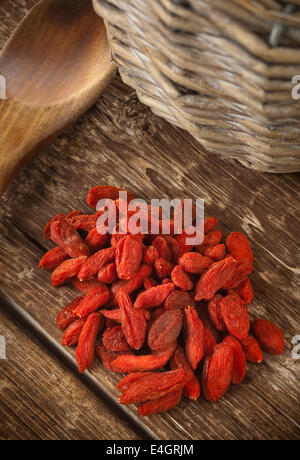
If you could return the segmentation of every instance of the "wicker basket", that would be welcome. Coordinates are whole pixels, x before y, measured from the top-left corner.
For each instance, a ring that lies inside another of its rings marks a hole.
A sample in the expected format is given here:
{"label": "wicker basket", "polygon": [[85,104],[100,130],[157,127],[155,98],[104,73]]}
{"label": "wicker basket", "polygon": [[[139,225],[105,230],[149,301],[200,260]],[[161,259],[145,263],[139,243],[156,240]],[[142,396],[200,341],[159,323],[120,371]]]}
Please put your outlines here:
{"label": "wicker basket", "polygon": [[136,90],[141,101],[150,106],[156,114],[189,131],[210,152],[237,159],[247,167],[261,171],[278,172],[294,172],[300,170],[300,100],[292,97],[293,77],[300,74],[300,0],[287,1],[269,0],[93,0],[95,9],[106,21],[114,60],[118,64],[123,80]]}

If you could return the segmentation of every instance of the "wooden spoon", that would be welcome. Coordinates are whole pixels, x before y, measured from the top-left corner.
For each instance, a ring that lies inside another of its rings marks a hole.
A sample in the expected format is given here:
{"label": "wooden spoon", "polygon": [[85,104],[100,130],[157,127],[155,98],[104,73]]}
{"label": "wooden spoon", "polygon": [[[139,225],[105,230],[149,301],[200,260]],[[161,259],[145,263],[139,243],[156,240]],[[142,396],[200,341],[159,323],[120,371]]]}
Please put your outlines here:
{"label": "wooden spoon", "polygon": [[13,177],[32,157],[54,139],[64,128],[92,105],[110,81],[115,71],[115,65],[111,62],[109,45],[104,24],[94,11],[91,2],[87,0],[44,0],[35,6],[20,24],[8,42],[0,57],[0,84],[6,81],[6,100],[0,100],[0,196]]}

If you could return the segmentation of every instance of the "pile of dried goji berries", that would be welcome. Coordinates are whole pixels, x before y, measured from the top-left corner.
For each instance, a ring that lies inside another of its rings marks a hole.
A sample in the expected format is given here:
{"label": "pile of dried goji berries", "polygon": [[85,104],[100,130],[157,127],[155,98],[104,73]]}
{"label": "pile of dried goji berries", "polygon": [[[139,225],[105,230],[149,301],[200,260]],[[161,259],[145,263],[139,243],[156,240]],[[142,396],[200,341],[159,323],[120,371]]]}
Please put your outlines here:
{"label": "pile of dried goji berries", "polygon": [[[139,404],[138,410],[141,416],[165,411],[176,406],[183,396],[195,400],[200,396],[201,388],[206,399],[215,403],[226,392],[231,383],[236,384],[242,381],[246,372],[246,360],[259,363],[263,360],[261,348],[269,353],[280,354],[284,352],[284,338],[281,330],[267,319],[255,319],[252,324],[253,335],[249,335],[250,323],[247,305],[253,300],[253,290],[248,276],[253,270],[253,255],[247,239],[242,233],[234,232],[227,237],[226,244],[222,243],[222,232],[216,229],[219,221],[215,218],[206,218],[204,224],[204,240],[197,246],[186,245],[186,234],[174,235],[124,234],[117,228],[113,234],[100,234],[95,226],[102,211],[86,216],[77,210],[66,215],[58,214],[45,226],[45,238],[53,241],[57,246],[45,254],[38,267],[53,271],[51,279],[54,287],[70,282],[82,294],[65,307],[57,316],[57,326],[64,331],[62,344],[66,346],[77,346],[76,355],[79,371],[83,372],[92,365],[95,351],[105,367],[115,372],[128,374],[117,385],[122,394],[119,401],[123,404]],[[121,209],[118,197],[119,189],[108,186],[91,189],[86,202],[95,208],[99,199],[115,199],[116,208]],[[129,193],[129,201],[134,197]]]}

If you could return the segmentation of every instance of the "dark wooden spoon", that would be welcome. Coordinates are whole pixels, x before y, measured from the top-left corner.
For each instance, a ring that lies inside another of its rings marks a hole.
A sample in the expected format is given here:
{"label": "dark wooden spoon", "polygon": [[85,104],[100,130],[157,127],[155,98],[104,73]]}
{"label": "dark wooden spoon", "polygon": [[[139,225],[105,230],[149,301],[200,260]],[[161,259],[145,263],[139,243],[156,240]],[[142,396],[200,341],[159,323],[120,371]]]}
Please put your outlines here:
{"label": "dark wooden spoon", "polygon": [[0,196],[17,172],[39,151],[54,139],[64,128],[92,105],[110,81],[115,71],[115,65],[111,62],[109,46],[104,22],[94,12],[91,1],[85,0],[43,0],[33,8],[21,23],[8,42],[0,57],[0,72],[6,83],[6,100],[0,100]]}

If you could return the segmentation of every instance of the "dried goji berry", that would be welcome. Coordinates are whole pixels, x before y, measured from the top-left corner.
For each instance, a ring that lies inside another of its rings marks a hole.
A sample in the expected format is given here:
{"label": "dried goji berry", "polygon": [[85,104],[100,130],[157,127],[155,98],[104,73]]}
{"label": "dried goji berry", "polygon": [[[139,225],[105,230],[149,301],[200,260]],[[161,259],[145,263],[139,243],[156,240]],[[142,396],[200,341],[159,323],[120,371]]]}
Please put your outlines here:
{"label": "dried goji berry", "polygon": [[150,371],[154,370],[159,369],[165,366],[170,359],[176,349],[177,343],[175,343],[167,350],[160,352],[154,352],[148,355],[141,355],[137,356],[132,354],[124,354],[118,357],[114,360],[112,364],[122,372],[125,373],[145,371]]}
{"label": "dried goji berry", "polygon": [[219,244],[217,245],[209,248],[205,251],[204,255],[214,261],[218,261],[223,259],[225,255],[225,245],[223,244]]}
{"label": "dried goji berry", "polygon": [[191,375],[190,381],[184,386],[183,393],[186,397],[192,400],[197,400],[201,392],[200,385],[199,381],[195,375],[188,361],[182,348],[178,346],[170,362],[171,369],[177,369],[181,368]]}
{"label": "dried goji berry", "polygon": [[156,249],[159,258],[162,258],[170,262],[172,259],[172,254],[167,242],[163,237],[159,236],[155,238],[152,245],[154,249],[154,252]]}
{"label": "dried goji berry", "polygon": [[171,252],[172,258],[172,262],[176,264],[178,263],[179,249],[179,245],[176,239],[173,237],[169,235],[162,235],[165,240],[166,240],[168,245]]}
{"label": "dried goji berry", "polygon": [[89,232],[85,240],[92,252],[94,253],[104,248],[107,244],[109,240],[110,235],[107,233],[103,234],[99,233],[97,227],[96,227],[89,231]]}
{"label": "dried goji berry", "polygon": [[98,273],[98,279],[99,281],[107,284],[111,284],[115,282],[118,278],[117,272],[116,265],[113,261],[103,267]]}
{"label": "dried goji berry", "polygon": [[254,295],[254,292],[250,281],[249,278],[245,278],[247,279],[245,280],[235,288],[236,291],[241,298],[244,303],[248,305],[249,304],[250,304],[253,299]]}
{"label": "dried goji berry", "polygon": [[60,285],[77,275],[83,265],[87,259],[86,255],[75,259],[69,259],[61,263],[53,272],[51,277],[52,285],[55,287]]}
{"label": "dried goji berry", "polygon": [[238,384],[242,382],[246,374],[246,358],[244,352],[240,343],[237,339],[232,336],[227,336],[222,342],[231,346],[233,354],[233,358],[232,381],[233,384]]}
{"label": "dried goji berry", "polygon": [[189,306],[195,306],[195,302],[192,296],[189,292],[179,291],[180,290],[175,290],[170,293],[165,301],[164,306],[165,310],[182,309],[183,309]]}
{"label": "dried goji berry", "polygon": [[236,287],[242,283],[251,272],[252,272],[253,268],[252,262],[248,259],[243,259],[245,260],[238,261],[235,269],[232,275],[226,282],[222,287],[222,289],[226,290],[227,289],[232,289]]}
{"label": "dried goji berry", "polygon": [[253,263],[253,254],[248,240],[245,235],[239,232],[233,232],[228,236],[226,241],[226,245],[229,251],[235,259],[235,260],[240,261],[246,259]]}
{"label": "dried goji berry", "polygon": [[144,342],[146,333],[146,321],[144,315],[141,311],[135,309],[132,304],[131,300],[128,294],[121,289],[118,295],[118,302],[123,314],[122,319],[122,326],[123,332],[129,345],[133,348],[137,350],[141,348]]}
{"label": "dried goji berry", "polygon": [[223,298],[220,294],[216,294],[212,300],[208,303],[208,311],[210,319],[213,324],[218,331],[225,332],[227,329],[221,313],[220,306],[220,302]]}
{"label": "dried goji berry", "polygon": [[86,293],[87,293],[92,289],[97,287],[101,287],[104,285],[98,281],[96,277],[86,281],[80,281],[77,276],[71,279],[71,282],[74,287],[81,292]]}
{"label": "dried goji berry", "polygon": [[239,340],[243,340],[248,336],[250,325],[249,315],[247,307],[243,305],[243,303],[239,296],[229,295],[221,300],[219,304],[222,317],[230,334],[239,339]]}
{"label": "dried goji berry", "polygon": [[130,192],[124,189],[119,188],[112,186],[98,186],[89,190],[86,200],[87,204],[95,209],[96,209],[97,204],[100,200],[107,199],[115,200],[119,198],[119,192],[122,191],[127,191],[127,197],[128,201],[134,200],[135,196]]}
{"label": "dried goji berry", "polygon": [[125,337],[121,326],[115,326],[105,330],[103,334],[103,344],[105,347],[107,349],[114,352],[124,351],[125,352],[129,350],[130,350],[130,348],[127,342]]}
{"label": "dried goji berry", "polygon": [[142,251],[142,245],[141,241],[137,239],[134,235],[130,235],[119,241],[116,251],[116,264],[118,276],[121,279],[129,280],[133,278],[136,274],[142,261],[143,254]]}
{"label": "dried goji berry", "polygon": [[66,329],[69,325],[77,319],[74,315],[74,311],[79,304],[80,304],[84,297],[84,295],[78,297],[71,302],[62,309],[59,313],[56,318],[56,323],[58,328],[62,330]]}
{"label": "dried goji berry", "polygon": [[197,310],[193,307],[190,306],[184,309],[184,317],[185,339],[185,346],[186,356],[193,370],[195,370],[202,359],[204,355],[204,328],[203,324],[198,315]]}
{"label": "dried goji berry", "polygon": [[214,230],[216,230],[215,229],[219,223],[218,219],[214,217],[209,217],[204,220],[204,233],[206,234]]}
{"label": "dried goji berry", "polygon": [[131,383],[126,391],[121,396],[119,400],[121,404],[137,404],[145,401],[157,399],[181,388],[186,384],[190,377],[183,369],[176,369],[178,370],[156,373],[153,375],[144,377]]}
{"label": "dried goji berry", "polygon": [[129,388],[130,384],[139,380],[142,378],[152,376],[157,374],[153,372],[135,372],[127,375],[122,379],[120,380],[116,386],[119,391],[124,392]]}
{"label": "dried goji berry", "polygon": [[67,223],[63,221],[53,221],[50,227],[50,239],[67,253],[70,257],[75,259],[83,256],[90,257],[90,250],[88,246],[82,239],[77,232],[72,226]]}
{"label": "dried goji berry", "polygon": [[47,252],[41,259],[38,265],[40,269],[43,269],[51,271],[58,267],[60,264],[69,258],[69,256],[64,250],[59,247],[55,247]]}
{"label": "dried goji berry", "polygon": [[170,293],[175,287],[173,283],[167,283],[169,284],[160,285],[147,290],[139,294],[134,304],[135,308],[145,308],[145,309],[162,305],[165,300]]}
{"label": "dried goji berry", "polygon": [[263,360],[263,354],[258,342],[257,341],[253,336],[249,335],[247,335],[249,336],[245,339],[241,341],[241,344],[247,360],[248,361],[256,363],[261,363]]}
{"label": "dried goji berry", "polygon": [[77,307],[74,312],[74,315],[80,318],[85,317],[99,309],[102,306],[106,304],[109,300],[110,295],[109,291],[105,285],[91,289],[86,295],[82,301]]}
{"label": "dried goji berry", "polygon": [[79,230],[77,229],[83,230],[89,232],[96,227],[97,221],[98,218],[101,213],[96,213],[98,214],[90,215],[85,215],[83,214],[66,217],[66,222],[70,224],[74,229]]}
{"label": "dried goji berry", "polygon": [[181,310],[177,309],[178,310],[173,310],[167,311],[160,315],[152,324],[149,331],[148,340],[148,344],[151,350],[156,351],[163,351],[169,348],[176,340],[181,331],[182,325],[183,316]]}
{"label": "dried goji berry", "polygon": [[193,283],[188,275],[180,265],[176,265],[172,271],[171,276],[172,282],[183,291],[188,291],[192,290],[194,286]]}
{"label": "dried goji berry", "polygon": [[145,264],[152,265],[150,266],[154,265],[155,261],[155,260],[159,258],[159,254],[157,249],[152,246],[149,246],[146,251],[143,258]]}
{"label": "dried goji berry", "polygon": [[206,257],[201,254],[194,252],[187,252],[181,256],[179,260],[179,264],[186,272],[196,274],[200,274],[210,266],[212,265],[213,261],[207,257]]}
{"label": "dried goji berry", "polygon": [[271,354],[283,354],[284,350],[284,336],[282,331],[280,328],[270,321],[265,319],[255,319],[252,324],[253,328],[254,335],[255,335],[261,347],[267,352]]}
{"label": "dried goji berry", "polygon": [[196,301],[205,300],[211,300],[214,296],[217,291],[221,288],[232,275],[234,271],[236,265],[236,261],[231,257],[227,257],[227,258],[215,263],[209,267],[207,271],[203,274],[198,283],[196,287],[196,294],[195,299]]}
{"label": "dried goji berry", "polygon": [[65,331],[63,335],[62,341],[62,345],[65,346],[73,346],[77,344],[82,330],[84,325],[86,321],[86,318],[81,318],[83,319],[78,319],[70,324]]}
{"label": "dried goji berry", "polygon": [[48,222],[44,228],[44,237],[46,240],[50,240],[51,238],[51,229],[50,231],[51,225],[52,223],[57,221],[64,222],[66,221],[66,216],[60,213],[55,216]]}
{"label": "dried goji berry", "polygon": [[88,317],[84,325],[79,338],[78,345],[76,351],[76,359],[78,367],[79,372],[82,373],[88,368],[92,365],[94,358],[94,353],[96,338],[101,326],[102,319],[99,313],[91,313]]}
{"label": "dried goji berry", "polygon": [[172,270],[173,268],[173,264],[170,262],[162,258],[157,258],[154,265],[156,273],[159,279],[163,279],[171,275]]}
{"label": "dried goji berry", "polygon": [[216,346],[211,357],[207,357],[205,360],[202,379],[202,387],[205,398],[209,401],[214,402],[218,401],[226,392],[230,385],[232,378],[233,360],[234,362],[233,353],[231,347],[227,344],[222,343]]}
{"label": "dried goji berry", "polygon": [[95,275],[108,263],[115,261],[116,250],[113,248],[106,248],[108,249],[103,249],[99,251],[90,257],[82,267],[79,273],[78,272],[78,277],[81,281],[90,279]]}
{"label": "dried goji berry", "polygon": [[140,405],[138,408],[139,415],[143,416],[147,416],[164,412],[171,409],[175,407],[180,403],[182,396],[182,390],[180,389],[167,394],[158,399],[152,400]]}

